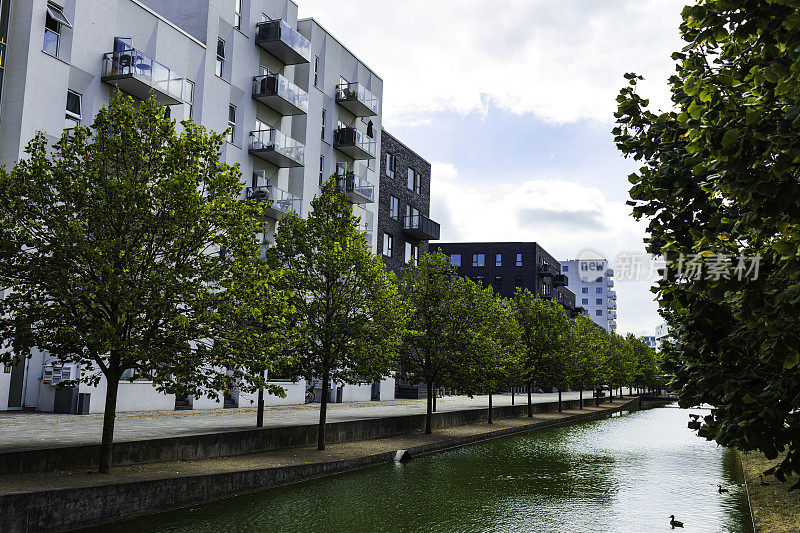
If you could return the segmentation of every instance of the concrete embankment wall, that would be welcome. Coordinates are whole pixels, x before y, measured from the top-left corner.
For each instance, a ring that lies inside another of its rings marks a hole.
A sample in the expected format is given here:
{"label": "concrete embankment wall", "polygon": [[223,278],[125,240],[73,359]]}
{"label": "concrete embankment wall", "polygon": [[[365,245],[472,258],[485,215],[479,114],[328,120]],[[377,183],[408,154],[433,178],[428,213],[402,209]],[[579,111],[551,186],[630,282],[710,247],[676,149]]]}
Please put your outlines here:
{"label": "concrete embankment wall", "polygon": [[[49,531],[64,531],[112,522],[203,503],[292,483],[392,461],[395,452],[386,452],[353,459],[252,470],[141,481],[0,495],[0,531],[7,533]],[[602,411],[588,412],[526,426],[508,428],[480,434],[450,439],[409,449],[412,456],[429,453],[508,435],[576,421],[603,417],[614,411],[638,409],[641,404],[637,398],[624,404]],[[437,424],[460,419],[481,420],[479,413],[487,414],[485,409],[438,414],[452,416],[439,418]],[[525,413],[525,406],[502,408],[510,417]],[[545,412],[540,408],[551,404],[540,404],[538,412]]]}
{"label": "concrete embankment wall", "polygon": [[[317,425],[312,425],[258,428],[157,439],[114,443],[113,459],[114,465],[124,465],[159,462],[194,460],[238,455],[292,447],[313,446],[317,441]],[[0,474],[34,472],[96,467],[101,452],[98,444],[57,448],[45,448],[4,453],[0,453]],[[328,423],[326,427],[326,442],[337,443],[388,437],[425,429],[425,414],[401,416]],[[488,408],[433,413],[432,423],[434,428],[449,427],[487,420]],[[493,411],[495,419],[518,416],[526,412],[527,404],[495,407]],[[557,411],[557,402],[532,404],[533,413],[552,412]],[[578,400],[562,401],[562,408],[566,410],[579,408]],[[586,405],[594,403],[587,400]]]}

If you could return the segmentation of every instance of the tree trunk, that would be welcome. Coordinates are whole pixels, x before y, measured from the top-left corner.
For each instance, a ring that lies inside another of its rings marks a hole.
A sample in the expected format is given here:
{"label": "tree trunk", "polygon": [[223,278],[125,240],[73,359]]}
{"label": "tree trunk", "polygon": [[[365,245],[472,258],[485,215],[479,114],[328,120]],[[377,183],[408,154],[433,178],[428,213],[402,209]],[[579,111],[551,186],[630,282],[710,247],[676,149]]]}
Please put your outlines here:
{"label": "tree trunk", "polygon": [[558,388],[558,412],[562,412],[562,389],[560,388]]}
{"label": "tree trunk", "polygon": [[515,405],[515,388],[513,385],[511,388],[511,392],[512,406]]}
{"label": "tree trunk", "polygon": [[601,389],[597,388],[595,390],[595,396],[596,394],[595,401],[595,406],[598,407],[599,407],[601,400],[600,394],[600,390]]}
{"label": "tree trunk", "polygon": [[257,414],[256,427],[263,427],[264,409],[264,391],[261,387],[258,392],[257,410]]}
{"label": "tree trunk", "polygon": [[437,399],[436,384],[434,384],[436,383],[432,384],[433,395],[432,406],[432,411],[436,413],[437,407]]}
{"label": "tree trunk", "polygon": [[609,401],[610,403],[613,402],[613,387],[609,387]]}
{"label": "tree trunk", "polygon": [[112,463],[112,456],[113,440],[119,382],[119,376],[110,379],[106,376],[107,382],[107,386],[104,413],[99,470],[102,473],[110,474]]}
{"label": "tree trunk", "polygon": [[528,382],[527,387],[527,398],[528,402],[527,409],[527,415],[528,417],[532,417],[532,401],[531,388],[531,384],[532,383]]}
{"label": "tree trunk", "polygon": [[488,410],[488,424],[493,424],[492,411],[492,393],[489,393],[488,398],[489,409]]}
{"label": "tree trunk", "polygon": [[433,382],[427,382],[427,402],[426,421],[425,434],[432,434],[432,423],[433,401],[432,396],[433,386]]}
{"label": "tree trunk", "polygon": [[580,387],[579,400],[579,408],[582,409],[583,409],[583,387]]}
{"label": "tree trunk", "polygon": [[326,369],[323,374],[322,387],[322,394],[320,408],[320,414],[318,430],[318,450],[325,450],[325,428],[327,411],[329,382],[329,373]]}

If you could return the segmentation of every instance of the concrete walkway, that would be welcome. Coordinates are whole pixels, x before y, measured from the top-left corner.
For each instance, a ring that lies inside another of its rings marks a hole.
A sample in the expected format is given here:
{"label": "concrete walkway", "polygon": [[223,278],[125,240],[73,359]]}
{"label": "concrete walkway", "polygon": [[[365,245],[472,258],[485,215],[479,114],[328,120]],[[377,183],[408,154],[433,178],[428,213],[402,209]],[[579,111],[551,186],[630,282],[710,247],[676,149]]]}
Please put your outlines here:
{"label": "concrete walkway", "polygon": [[[100,443],[102,431],[102,414],[84,415],[69,415],[45,413],[5,412],[0,414],[0,453],[33,449],[52,448]],[[115,428],[115,442],[140,440],[227,431],[255,427],[256,409],[242,409],[132,412],[118,413]],[[384,402],[329,404],[327,422],[337,422],[425,413],[426,407],[425,400],[395,400]],[[319,415],[319,403],[294,406],[265,408],[264,427],[275,427],[317,424]],[[454,411],[468,409],[482,409],[488,406],[488,396],[449,396],[437,400],[437,411]],[[533,403],[557,402],[558,394],[533,394]],[[493,396],[493,406],[511,405],[511,394]],[[567,392],[562,395],[563,400],[578,399],[579,392]],[[515,398],[517,404],[526,404],[527,396],[518,394]],[[592,393],[588,391],[583,394],[585,402],[592,398]]]}

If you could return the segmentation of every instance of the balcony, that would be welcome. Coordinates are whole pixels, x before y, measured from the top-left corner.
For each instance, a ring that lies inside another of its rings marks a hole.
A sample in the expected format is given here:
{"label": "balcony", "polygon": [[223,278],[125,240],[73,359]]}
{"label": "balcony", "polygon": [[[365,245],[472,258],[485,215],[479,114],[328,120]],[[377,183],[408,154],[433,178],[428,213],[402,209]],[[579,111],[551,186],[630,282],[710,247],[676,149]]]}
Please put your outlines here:
{"label": "balcony", "polygon": [[546,263],[541,263],[538,268],[538,272],[540,277],[554,277],[558,274],[557,269],[553,266]]}
{"label": "balcony", "polygon": [[283,20],[278,20],[258,22],[255,42],[259,46],[287,65],[305,64],[310,62],[311,54],[311,43],[296,30]]}
{"label": "balcony", "polygon": [[287,136],[279,130],[272,128],[254,131],[250,132],[249,153],[281,168],[299,167],[304,165],[304,152],[305,148],[303,144]]}
{"label": "balcony", "polygon": [[345,190],[352,203],[357,204],[365,204],[374,202],[374,191],[375,187],[366,179],[365,172],[361,172],[357,173],[353,170],[347,170],[346,166],[338,164],[335,175],[337,191]]}
{"label": "balcony", "polygon": [[250,200],[256,200],[260,202],[272,202],[265,210],[266,216],[275,220],[279,220],[282,216],[290,211],[300,214],[302,203],[301,198],[288,192],[271,185],[252,186],[246,189],[246,198]]}
{"label": "balcony", "polygon": [[608,278],[607,281],[607,287],[612,288],[610,287],[614,287],[614,280],[610,278]]}
{"label": "balcony", "polygon": [[147,99],[152,91],[157,101],[163,105],[172,105],[184,103],[184,92],[190,89],[184,79],[147,55],[134,49],[121,50],[123,51],[110,52],[103,55],[102,75],[101,80],[106,83],[116,86],[121,90],[141,100]]}
{"label": "balcony", "polygon": [[371,248],[372,242],[373,233],[372,229],[368,223],[361,223],[361,221],[358,225],[358,231],[364,236],[367,248]]}
{"label": "balcony", "polygon": [[334,132],[334,148],[351,157],[356,160],[362,160],[373,159],[376,157],[377,145],[376,141],[360,131],[352,127],[337,128]]}
{"label": "balcony", "polygon": [[361,117],[376,116],[378,113],[378,98],[373,95],[359,83],[356,82],[336,85],[336,102],[356,116]]}
{"label": "balcony", "polygon": [[268,74],[253,77],[252,97],[284,116],[302,115],[308,113],[308,93],[279,74]]}
{"label": "balcony", "polygon": [[404,231],[409,235],[419,240],[438,240],[440,237],[440,225],[421,214],[404,216]]}
{"label": "balcony", "polygon": [[556,274],[553,279],[553,286],[556,287],[564,287],[568,286],[568,278],[566,275],[562,274]]}

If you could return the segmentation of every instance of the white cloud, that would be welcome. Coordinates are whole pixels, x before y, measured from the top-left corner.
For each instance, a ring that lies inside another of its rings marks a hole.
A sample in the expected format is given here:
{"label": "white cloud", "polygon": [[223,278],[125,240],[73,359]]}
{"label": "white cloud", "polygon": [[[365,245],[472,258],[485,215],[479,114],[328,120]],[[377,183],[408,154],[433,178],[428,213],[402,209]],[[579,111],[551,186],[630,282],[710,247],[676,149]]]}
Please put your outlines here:
{"label": "white cloud", "polygon": [[[608,259],[614,267],[619,254],[645,254],[642,239],[645,224],[635,221],[629,214],[629,207],[622,202],[610,200],[598,189],[555,178],[521,181],[493,182],[491,187],[467,185],[458,179],[458,168],[451,164],[437,162],[432,169],[431,217],[442,225],[442,241],[536,241],[557,258],[566,259],[576,258],[589,247]],[[622,332],[637,332],[652,331],[659,321],[648,282],[617,279],[619,326]],[[646,276],[649,272],[645,265],[641,273]]]}
{"label": "white cloud", "polygon": [[476,0],[349,0],[345,3],[324,0],[299,0],[301,16],[314,16],[384,79],[384,119],[387,124],[414,123],[437,111],[486,112],[490,104],[515,113],[532,113],[548,122],[561,123],[584,119],[610,121],[615,108],[615,96],[624,82],[621,74],[632,70],[649,77],[642,91],[652,98],[656,106],[667,107],[669,99],[663,84],[674,69],[668,53],[681,47],[677,30],[684,0],[499,0],[490,4]]}

